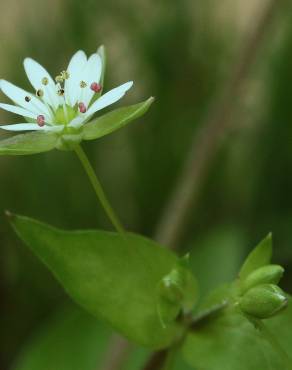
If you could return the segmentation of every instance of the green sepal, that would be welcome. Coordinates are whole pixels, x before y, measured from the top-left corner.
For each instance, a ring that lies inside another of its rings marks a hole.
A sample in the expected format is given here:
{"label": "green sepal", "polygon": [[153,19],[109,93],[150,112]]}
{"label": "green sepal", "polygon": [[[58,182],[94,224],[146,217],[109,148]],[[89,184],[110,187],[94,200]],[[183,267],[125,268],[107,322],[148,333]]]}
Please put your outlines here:
{"label": "green sepal", "polygon": [[93,140],[102,137],[111,133],[123,127],[132,121],[140,117],[147,112],[154,100],[152,97],[144,102],[130,106],[117,109],[106,114],[84,125],[83,130],[83,140]]}
{"label": "green sepal", "polygon": [[249,290],[250,289],[258,285],[265,284],[273,284],[277,285],[281,279],[283,275],[284,271],[283,267],[279,265],[267,265],[257,269],[247,276],[247,278],[242,282],[241,287],[241,292],[242,294]]}
{"label": "green sepal", "polygon": [[92,230],[82,231],[64,231],[29,218],[15,215],[8,215],[15,230],[19,236],[52,272],[56,278],[63,286],[72,299],[89,312],[107,322],[120,333],[136,343],[155,349],[168,347],[181,332],[182,328],[179,323],[174,322],[166,328],[162,327],[157,311],[157,286],[161,279],[179,263],[175,254],[151,240],[138,235],[129,233],[122,235],[112,232]]}
{"label": "green sepal", "polygon": [[245,293],[239,300],[239,306],[242,312],[254,318],[261,319],[266,319],[271,317],[275,315],[284,309],[287,305],[288,300],[284,292],[277,286],[273,284],[263,284],[252,288]]}
{"label": "green sepal", "polygon": [[0,155],[30,155],[49,151],[54,149],[58,141],[58,137],[56,133],[34,132],[29,132],[31,133],[19,134],[0,141]]}
{"label": "green sepal", "polygon": [[272,256],[272,235],[271,233],[259,243],[255,249],[254,248],[250,254],[249,254],[242,267],[239,274],[239,277],[242,281],[247,278],[248,275],[255,270],[263,266],[270,264]]}
{"label": "green sepal", "polygon": [[188,257],[179,260],[178,264],[171,270],[169,274],[165,275],[158,285],[158,292],[157,309],[163,326],[165,326],[177,318],[180,312],[187,314],[193,309],[198,297],[198,287],[197,282],[190,270],[186,267],[187,263]]}
{"label": "green sepal", "polygon": [[70,151],[74,150],[74,147],[79,144],[82,140],[82,135],[83,134],[79,133],[68,134],[60,135],[57,142],[56,147],[58,149],[64,151]]}

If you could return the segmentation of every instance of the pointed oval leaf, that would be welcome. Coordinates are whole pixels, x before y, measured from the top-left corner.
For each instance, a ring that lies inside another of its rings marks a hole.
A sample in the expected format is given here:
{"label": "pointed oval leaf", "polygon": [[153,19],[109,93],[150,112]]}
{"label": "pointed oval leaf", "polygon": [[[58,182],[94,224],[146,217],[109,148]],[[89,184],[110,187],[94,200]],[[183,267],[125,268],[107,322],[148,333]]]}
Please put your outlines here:
{"label": "pointed oval leaf", "polygon": [[268,234],[266,238],[264,238],[250,254],[249,254],[242,267],[239,274],[240,279],[242,280],[246,279],[249,274],[259,268],[263,266],[267,265],[271,262],[272,254],[272,234]]}
{"label": "pointed oval leaf", "polygon": [[114,328],[125,336],[139,344],[153,348],[161,348],[169,346],[180,327],[174,322],[164,329],[161,325],[156,308],[156,288],[158,283],[178,262],[177,257],[166,249],[161,247],[153,241],[134,234],[127,233],[124,237],[116,233],[101,231],[63,231],[31,219],[19,216],[11,216],[11,221],[18,235],[47,266],[53,273],[73,299],[88,311],[110,323]]}
{"label": "pointed oval leaf", "polygon": [[58,136],[54,133],[34,132],[29,133],[16,135],[6,139],[0,141],[0,155],[28,155],[40,153],[49,151],[55,148],[58,140]]}
{"label": "pointed oval leaf", "polygon": [[93,140],[109,134],[114,131],[118,130],[132,121],[140,117],[147,112],[154,100],[151,96],[147,101],[141,103],[126,107],[121,108],[110,112],[84,125],[83,132],[83,140]]}

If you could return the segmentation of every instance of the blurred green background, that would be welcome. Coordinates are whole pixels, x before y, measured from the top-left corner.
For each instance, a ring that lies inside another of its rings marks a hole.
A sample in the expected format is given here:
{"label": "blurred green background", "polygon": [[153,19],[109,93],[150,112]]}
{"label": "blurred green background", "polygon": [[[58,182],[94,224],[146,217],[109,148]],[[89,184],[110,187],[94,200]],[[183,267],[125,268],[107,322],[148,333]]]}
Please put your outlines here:
{"label": "blurred green background", "polygon": [[[161,0],[79,0],[23,1],[11,0],[2,7],[0,18],[0,76],[25,88],[30,88],[22,67],[22,61],[27,55],[39,61],[55,76],[65,68],[72,54],[80,48],[92,54],[101,43],[106,45],[108,56],[106,90],[131,79],[135,80],[135,87],[120,105],[138,102],[154,94],[156,101],[148,114],[137,122],[114,134],[84,145],[114,206],[127,228],[151,236],[179,175],[193,137],[202,124],[212,102],[224,84],[245,41],[247,33],[268,1]],[[282,7],[253,68],[243,95],[237,105],[232,124],[234,128],[218,152],[202,188],[198,205],[193,211],[181,250],[192,249],[193,270],[199,277],[203,293],[212,288],[214,284],[232,279],[246,253],[271,230],[274,235],[275,259],[287,268],[283,285],[291,294],[292,270],[292,120],[291,97],[292,71],[292,9],[289,3]],[[78,161],[73,153],[55,152],[29,157],[0,157],[1,182],[0,187],[0,370],[11,369],[23,347],[52,315],[64,315],[69,321],[72,317],[82,324],[74,324],[76,337],[81,339],[71,346],[58,334],[53,334],[47,345],[51,343],[79,348],[80,356],[88,359],[88,370],[94,369],[95,354],[91,360],[79,347],[87,327],[89,318],[80,318],[73,307],[69,315],[63,313],[64,305],[71,310],[69,300],[50,274],[14,235],[2,212],[7,209],[39,219],[62,228],[110,228]],[[0,123],[17,122],[17,116],[0,111]],[[20,365],[16,369],[36,370],[31,365]],[[99,338],[105,339],[108,335],[101,328]],[[67,370],[65,364],[54,370]],[[80,365],[75,360],[76,369],[85,365]]]}

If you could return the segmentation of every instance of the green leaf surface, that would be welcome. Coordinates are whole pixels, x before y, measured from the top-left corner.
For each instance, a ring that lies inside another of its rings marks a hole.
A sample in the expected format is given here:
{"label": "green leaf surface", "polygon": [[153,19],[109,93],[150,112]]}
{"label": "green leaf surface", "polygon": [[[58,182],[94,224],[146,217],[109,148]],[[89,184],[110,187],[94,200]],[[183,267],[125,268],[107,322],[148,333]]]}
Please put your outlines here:
{"label": "green leaf surface", "polygon": [[49,151],[55,148],[58,139],[57,135],[53,133],[49,133],[31,132],[32,133],[20,134],[16,135],[6,139],[0,141],[0,155],[28,155],[40,153]]}
{"label": "green leaf surface", "polygon": [[186,360],[194,369],[215,370],[286,370],[282,360],[274,348],[270,344],[250,322],[240,314],[234,311],[228,311],[219,317],[211,320],[206,324],[196,328],[195,332],[189,334],[183,346],[183,354]]}
{"label": "green leaf surface", "polygon": [[83,140],[93,140],[99,138],[119,129],[123,127],[132,121],[140,117],[145,114],[155,99],[151,97],[144,102],[130,106],[117,109],[106,114],[84,125],[83,134]]}
{"label": "green leaf surface", "polygon": [[292,367],[292,351],[291,353],[292,345],[292,300],[291,296],[288,296],[288,304],[286,308],[280,313],[276,316],[270,319],[264,321],[265,325],[267,326],[271,333],[273,333],[276,339],[289,356],[291,360],[291,369]]}
{"label": "green leaf surface", "polygon": [[259,268],[263,266],[267,265],[271,262],[272,254],[272,234],[268,234],[266,238],[262,240],[254,250],[249,254],[242,267],[239,274],[240,279],[242,280],[246,279],[249,274]]}
{"label": "green leaf surface", "polygon": [[156,288],[158,283],[178,262],[177,257],[171,252],[152,241],[141,236],[128,233],[123,237],[116,233],[101,231],[63,231],[31,219],[19,216],[11,216],[11,221],[18,235],[47,266],[61,283],[72,298],[88,311],[110,323],[116,330],[136,343],[156,349],[166,347],[171,343],[179,328],[178,324],[173,323],[166,328],[161,326],[156,307]]}

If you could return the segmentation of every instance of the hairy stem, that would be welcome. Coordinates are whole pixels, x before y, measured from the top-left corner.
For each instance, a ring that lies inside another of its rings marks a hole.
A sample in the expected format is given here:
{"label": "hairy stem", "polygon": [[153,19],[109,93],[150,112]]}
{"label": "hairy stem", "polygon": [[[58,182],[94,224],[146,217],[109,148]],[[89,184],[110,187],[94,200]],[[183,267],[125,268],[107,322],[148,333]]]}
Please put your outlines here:
{"label": "hairy stem", "polygon": [[114,227],[120,234],[124,234],[124,229],[119,219],[115,213],[108,200],[103,189],[87,156],[81,146],[78,145],[75,147],[75,151],[91,183],[98,199],[102,206],[109,219]]}

